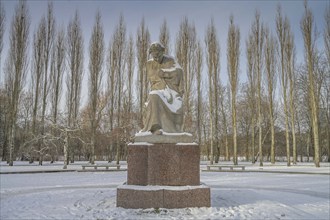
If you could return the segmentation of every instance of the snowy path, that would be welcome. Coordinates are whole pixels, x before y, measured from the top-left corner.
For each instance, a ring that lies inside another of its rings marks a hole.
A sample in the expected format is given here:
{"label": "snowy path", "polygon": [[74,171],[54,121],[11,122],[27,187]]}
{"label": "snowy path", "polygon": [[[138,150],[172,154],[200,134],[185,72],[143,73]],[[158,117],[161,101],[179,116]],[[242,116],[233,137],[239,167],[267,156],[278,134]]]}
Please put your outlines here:
{"label": "snowy path", "polygon": [[251,173],[209,172],[201,172],[201,181],[211,187],[212,208],[163,209],[129,210],[116,207],[116,187],[126,181],[127,172],[72,172],[70,173],[9,174],[0,176],[0,204],[0,219],[7,219],[329,219],[329,200],[330,196],[329,187],[329,175]]}

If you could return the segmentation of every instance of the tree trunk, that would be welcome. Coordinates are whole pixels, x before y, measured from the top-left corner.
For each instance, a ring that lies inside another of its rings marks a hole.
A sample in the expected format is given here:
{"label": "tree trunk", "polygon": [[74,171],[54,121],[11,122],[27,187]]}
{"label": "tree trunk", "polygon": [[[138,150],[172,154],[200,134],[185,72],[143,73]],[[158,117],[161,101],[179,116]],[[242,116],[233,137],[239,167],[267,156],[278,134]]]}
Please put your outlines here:
{"label": "tree trunk", "polygon": [[254,117],[251,118],[252,122],[251,140],[252,138],[251,142],[252,154],[252,162],[254,165],[256,160],[255,157],[255,122]]}
{"label": "tree trunk", "polygon": [[95,164],[95,135],[96,137],[95,130],[97,129],[93,129],[91,136],[91,143],[90,152],[91,154],[90,158],[90,162],[91,164]]}

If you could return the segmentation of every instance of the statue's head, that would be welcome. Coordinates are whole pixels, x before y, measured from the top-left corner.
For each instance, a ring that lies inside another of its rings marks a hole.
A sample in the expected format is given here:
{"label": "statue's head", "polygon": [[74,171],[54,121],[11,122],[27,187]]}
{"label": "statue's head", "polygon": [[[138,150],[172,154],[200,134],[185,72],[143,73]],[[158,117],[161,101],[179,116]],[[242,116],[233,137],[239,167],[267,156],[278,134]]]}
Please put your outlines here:
{"label": "statue's head", "polygon": [[160,43],[159,42],[155,42],[150,45],[149,52],[155,61],[160,63],[161,62],[165,51],[165,47]]}

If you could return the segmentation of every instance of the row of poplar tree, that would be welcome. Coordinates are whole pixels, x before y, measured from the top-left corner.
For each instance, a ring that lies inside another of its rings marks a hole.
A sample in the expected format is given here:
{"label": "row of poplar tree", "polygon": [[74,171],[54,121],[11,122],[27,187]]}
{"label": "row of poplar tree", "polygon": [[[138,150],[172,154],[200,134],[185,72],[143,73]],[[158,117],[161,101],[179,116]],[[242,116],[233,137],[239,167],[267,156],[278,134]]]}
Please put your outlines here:
{"label": "row of poplar tree", "polygon": [[[104,37],[104,30],[100,12],[96,13],[94,26],[89,40],[88,57],[84,58],[84,39],[78,11],[68,23],[67,28],[57,26],[52,3],[48,4],[47,12],[42,17],[37,28],[30,37],[30,22],[27,1],[20,1],[15,9],[15,13],[9,25],[9,48],[1,73],[4,77],[0,86],[0,147],[2,160],[7,160],[11,166],[16,159],[38,161],[41,166],[44,160],[57,161],[63,156],[64,168],[75,160],[88,160],[93,164],[95,159],[119,162],[127,157],[127,145],[143,123],[143,110],[149,91],[145,65],[148,58],[148,48],[150,44],[150,34],[143,18],[137,30],[135,40],[133,35],[128,36],[124,16],[121,15],[107,46]],[[179,29],[174,40],[175,56],[184,71],[184,130],[193,133],[201,148],[201,153],[212,163],[232,159],[234,164],[238,164],[239,158],[255,163],[258,159],[261,167],[264,160],[269,160],[273,163],[284,158],[288,166],[312,157],[318,168],[323,157],[329,160],[330,150],[330,112],[330,7],[325,10],[325,27],[322,33],[325,48],[317,48],[316,42],[317,38],[315,21],[306,1],[305,8],[300,24],[305,48],[304,62],[299,65],[296,61],[295,43],[289,20],[278,5],[275,23],[276,30],[271,30],[262,22],[260,13],[256,11],[247,39],[241,39],[239,26],[235,25],[233,15],[229,19],[227,46],[223,52],[227,57],[227,66],[228,82],[221,82],[220,46],[213,18],[208,25],[203,40],[199,39],[194,24],[186,17],[181,21]],[[171,53],[169,29],[165,19],[160,29],[159,40],[166,48],[166,53]],[[88,75],[88,99],[86,106],[81,106],[81,91],[84,73]],[[1,5],[0,22],[0,56],[3,48],[3,36],[5,29],[5,11]],[[241,73],[239,65],[243,56],[247,62],[246,73]],[[246,74],[248,82],[239,82],[240,74]],[[241,51],[242,40],[246,45],[246,51]]]}

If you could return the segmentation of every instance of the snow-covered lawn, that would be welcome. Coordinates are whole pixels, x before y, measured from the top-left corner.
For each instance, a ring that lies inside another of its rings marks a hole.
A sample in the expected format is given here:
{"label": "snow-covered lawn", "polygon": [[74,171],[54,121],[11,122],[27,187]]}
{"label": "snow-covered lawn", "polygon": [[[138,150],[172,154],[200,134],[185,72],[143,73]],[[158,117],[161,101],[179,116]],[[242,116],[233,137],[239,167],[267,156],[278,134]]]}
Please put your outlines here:
{"label": "snow-covered lawn", "polygon": [[[246,172],[201,172],[201,181],[211,187],[211,208],[161,209],[125,209],[116,207],[116,187],[126,181],[127,171],[106,172],[75,172],[0,174],[0,219],[330,219],[330,191],[330,169],[329,164],[322,164],[322,168],[314,168],[312,164],[303,164],[289,168],[282,164],[271,166],[266,164],[262,169],[256,165],[247,164]],[[35,165],[29,165],[25,162],[19,162],[13,167],[9,167],[2,161],[0,168],[0,172],[16,172],[41,170],[61,170],[62,164],[58,163],[52,165],[46,162],[42,167]],[[68,169],[81,170],[81,162],[70,165]],[[248,172],[251,171],[275,171],[274,173],[262,172]],[[205,169],[205,163],[201,164],[201,169]],[[125,169],[126,164],[122,162]]]}

